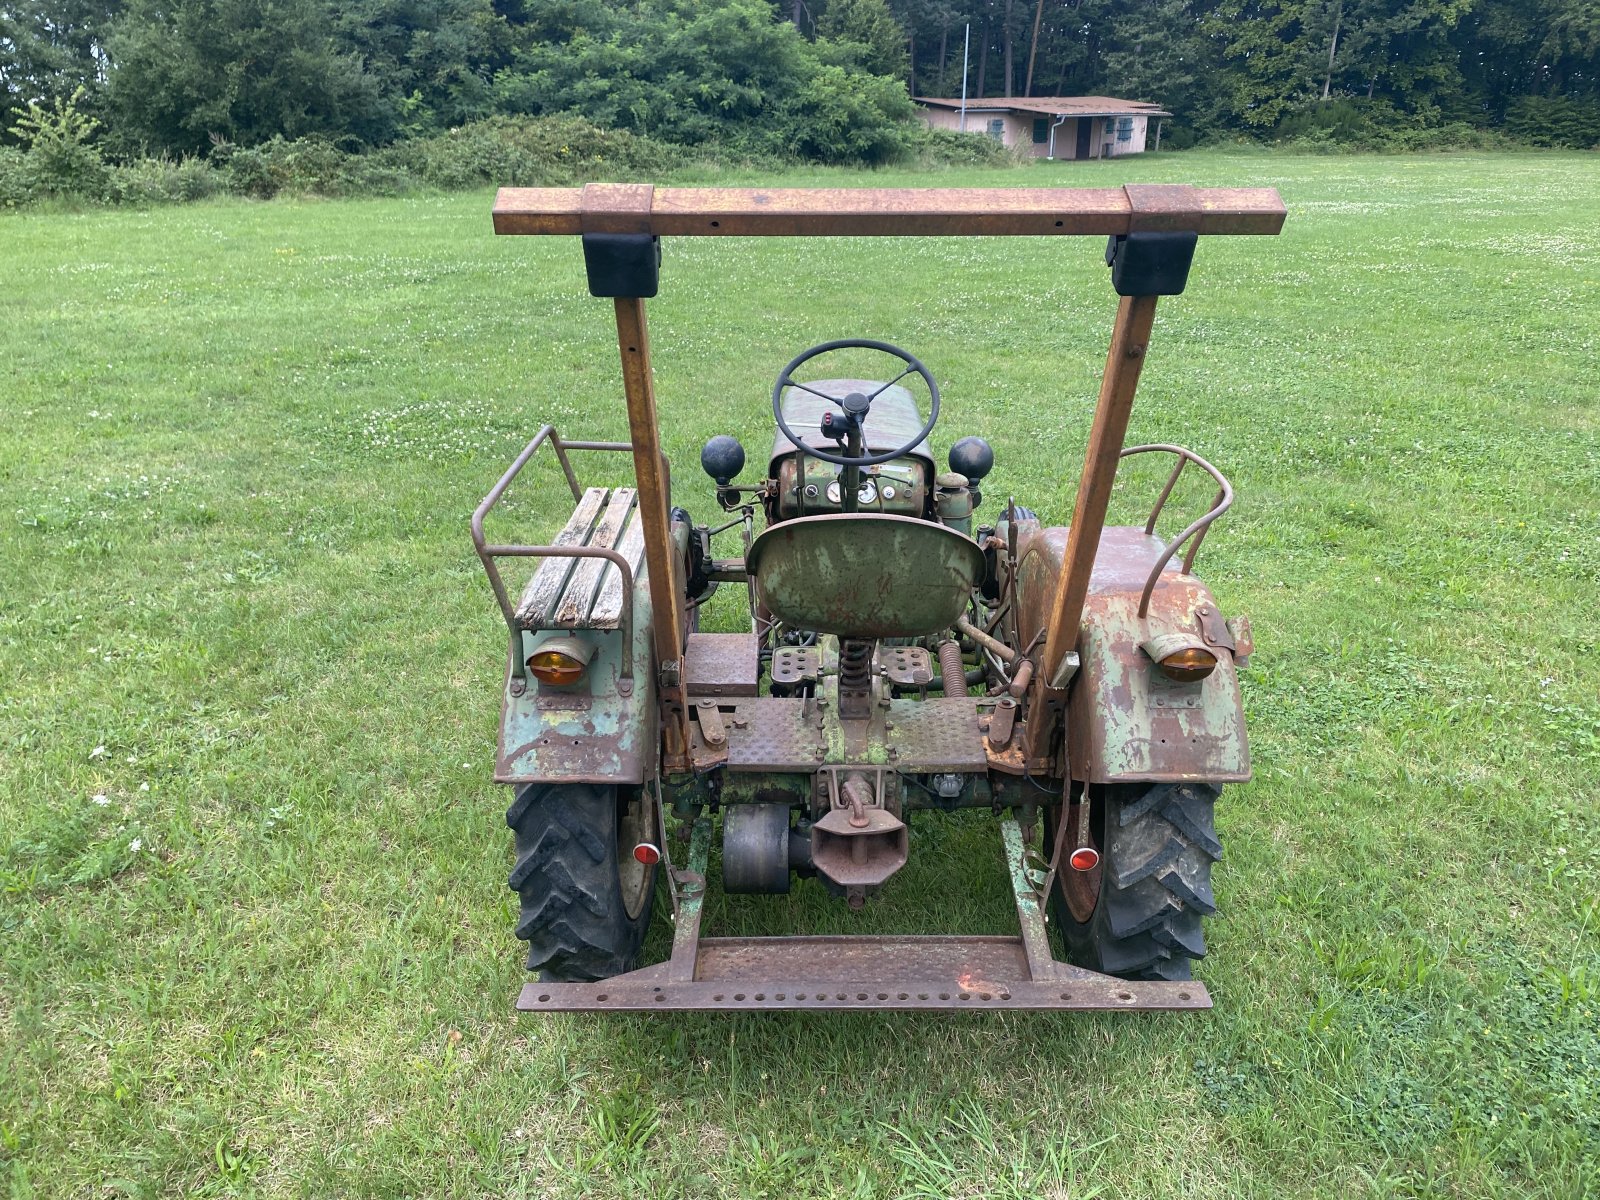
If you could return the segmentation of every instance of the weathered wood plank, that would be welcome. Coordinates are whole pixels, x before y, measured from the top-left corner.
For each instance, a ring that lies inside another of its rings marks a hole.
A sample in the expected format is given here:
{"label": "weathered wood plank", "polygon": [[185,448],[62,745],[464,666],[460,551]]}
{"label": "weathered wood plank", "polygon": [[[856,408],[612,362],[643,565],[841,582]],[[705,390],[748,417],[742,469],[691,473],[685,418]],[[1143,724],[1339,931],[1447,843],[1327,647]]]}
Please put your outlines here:
{"label": "weathered wood plank", "polygon": [[[525,588],[515,614],[519,623],[528,628],[545,627],[549,616],[556,610],[574,568],[580,560],[569,558],[549,558],[542,561]],[[577,505],[572,516],[552,542],[556,546],[586,545],[609,494],[605,488],[588,488]]]}
{"label": "weathered wood plank", "polygon": [[[590,628],[613,629],[620,625],[623,601],[622,577],[613,564],[606,563],[604,580],[590,615]],[[635,511],[633,519],[629,520],[623,536],[615,548],[628,562],[637,586],[644,586],[644,528]]]}
{"label": "weathered wood plank", "polygon": [[[604,573],[615,570],[605,560],[598,558],[579,559],[550,623],[557,628],[592,628],[591,615]],[[635,490],[631,488],[617,488],[611,494],[602,516],[584,544],[595,548],[614,549],[624,530],[634,506]]]}

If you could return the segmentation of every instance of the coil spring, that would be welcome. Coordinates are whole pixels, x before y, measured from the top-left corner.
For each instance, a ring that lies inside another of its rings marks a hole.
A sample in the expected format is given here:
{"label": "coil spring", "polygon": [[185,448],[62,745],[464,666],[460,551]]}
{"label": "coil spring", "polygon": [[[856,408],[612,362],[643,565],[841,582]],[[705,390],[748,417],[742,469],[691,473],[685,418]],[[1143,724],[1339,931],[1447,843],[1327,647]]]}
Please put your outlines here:
{"label": "coil spring", "polygon": [[953,640],[946,640],[938,645],[938,653],[945,696],[950,697],[960,697],[966,694],[967,689],[964,665],[959,644]]}
{"label": "coil spring", "polygon": [[845,639],[840,647],[840,688],[842,692],[868,692],[871,685],[871,664],[873,645],[870,641],[858,639]]}

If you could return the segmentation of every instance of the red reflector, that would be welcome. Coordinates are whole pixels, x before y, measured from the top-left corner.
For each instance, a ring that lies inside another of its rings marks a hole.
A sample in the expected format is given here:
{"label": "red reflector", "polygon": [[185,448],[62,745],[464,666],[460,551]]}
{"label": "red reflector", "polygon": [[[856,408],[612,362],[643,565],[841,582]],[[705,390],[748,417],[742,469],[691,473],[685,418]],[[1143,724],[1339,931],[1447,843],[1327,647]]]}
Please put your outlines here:
{"label": "red reflector", "polygon": [[661,855],[660,849],[653,844],[647,842],[636,845],[633,851],[634,858],[639,862],[645,865],[655,865],[660,861]]}
{"label": "red reflector", "polygon": [[1073,851],[1069,859],[1071,867],[1080,872],[1086,872],[1092,870],[1099,864],[1100,856],[1098,852],[1091,847],[1082,847]]}

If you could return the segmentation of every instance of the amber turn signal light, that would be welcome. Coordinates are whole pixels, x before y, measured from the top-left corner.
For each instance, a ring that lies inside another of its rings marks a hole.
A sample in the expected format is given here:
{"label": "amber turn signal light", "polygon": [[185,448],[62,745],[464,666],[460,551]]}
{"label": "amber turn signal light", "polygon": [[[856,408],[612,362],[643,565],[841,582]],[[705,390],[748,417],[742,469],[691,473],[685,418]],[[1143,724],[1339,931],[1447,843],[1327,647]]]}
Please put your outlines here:
{"label": "amber turn signal light", "polygon": [[527,668],[534,678],[547,685],[560,686],[570,685],[582,678],[594,653],[594,647],[575,638],[563,637],[547,641],[534,650],[526,660]]}
{"label": "amber turn signal light", "polygon": [[1212,673],[1218,663],[1216,657],[1207,650],[1192,647],[1177,651],[1161,659],[1158,665],[1163,674],[1174,681],[1183,682],[1196,682],[1204,679]]}
{"label": "amber turn signal light", "polygon": [[555,650],[543,650],[532,655],[527,661],[529,672],[542,683],[559,686],[572,684],[583,676],[585,664],[568,654]]}

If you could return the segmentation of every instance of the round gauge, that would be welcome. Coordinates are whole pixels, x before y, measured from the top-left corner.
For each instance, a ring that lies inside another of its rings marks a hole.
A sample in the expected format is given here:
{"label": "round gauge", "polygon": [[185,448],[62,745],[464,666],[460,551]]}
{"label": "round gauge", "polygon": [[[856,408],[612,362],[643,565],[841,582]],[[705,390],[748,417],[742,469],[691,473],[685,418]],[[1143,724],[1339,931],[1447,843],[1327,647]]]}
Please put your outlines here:
{"label": "round gauge", "polygon": [[[858,504],[865,505],[874,503],[877,498],[877,487],[873,480],[869,479],[862,482],[857,493]],[[836,479],[828,484],[826,494],[829,501],[834,504],[840,503],[841,497],[841,489],[840,482]]]}

